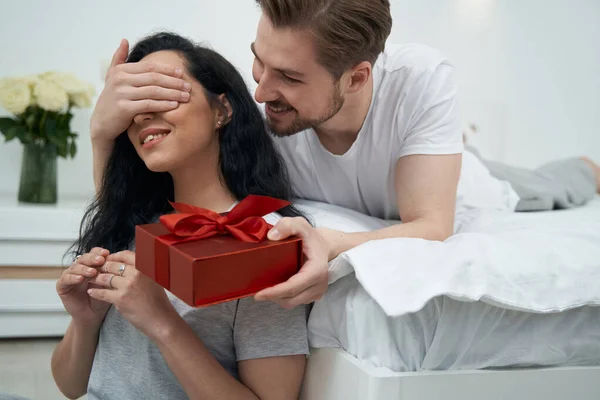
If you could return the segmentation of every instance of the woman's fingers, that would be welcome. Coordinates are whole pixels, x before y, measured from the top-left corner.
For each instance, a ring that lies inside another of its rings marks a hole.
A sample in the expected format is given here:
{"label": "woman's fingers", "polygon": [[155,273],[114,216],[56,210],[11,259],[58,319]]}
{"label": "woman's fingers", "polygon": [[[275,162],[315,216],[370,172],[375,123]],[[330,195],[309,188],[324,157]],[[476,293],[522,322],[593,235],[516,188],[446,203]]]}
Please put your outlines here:
{"label": "woman's fingers", "polygon": [[110,289],[116,289],[123,288],[127,286],[127,281],[126,277],[122,277],[111,273],[103,273],[89,281],[98,287]]}
{"label": "woman's fingers", "polygon": [[68,273],[64,273],[61,277],[57,282],[56,288],[59,294],[63,294],[70,291],[73,286],[81,284],[85,278],[81,275],[77,275]]}
{"label": "woman's fingers", "polygon": [[94,247],[90,252],[90,253],[101,256],[106,257],[110,254],[109,250],[99,247]]}
{"label": "woman's fingers", "polygon": [[68,292],[72,286],[81,284],[86,279],[91,279],[98,275],[98,271],[97,268],[103,265],[106,259],[109,254],[108,250],[96,247],[88,253],[78,256],[74,262],[67,268],[63,272],[57,283],[57,291],[60,293]]}
{"label": "woman's fingers", "polygon": [[105,262],[106,258],[98,253],[93,253],[89,252],[91,253],[86,253],[77,258],[71,266],[77,265],[81,265],[93,267],[97,267],[101,266]]}
{"label": "woman's fingers", "polygon": [[[70,291],[73,286],[81,284],[86,279],[93,279],[97,274],[97,270],[92,268],[91,268],[93,272],[89,272],[87,271],[89,267],[82,266],[72,266],[66,269],[58,280],[56,286],[57,290],[59,294],[64,294]],[[85,267],[85,272],[81,274],[81,272]]]}
{"label": "woman's fingers", "polygon": [[96,268],[90,267],[86,265],[80,264],[74,264],[68,268],[65,272],[69,274],[81,275],[82,276],[89,278],[96,276],[98,271]]}

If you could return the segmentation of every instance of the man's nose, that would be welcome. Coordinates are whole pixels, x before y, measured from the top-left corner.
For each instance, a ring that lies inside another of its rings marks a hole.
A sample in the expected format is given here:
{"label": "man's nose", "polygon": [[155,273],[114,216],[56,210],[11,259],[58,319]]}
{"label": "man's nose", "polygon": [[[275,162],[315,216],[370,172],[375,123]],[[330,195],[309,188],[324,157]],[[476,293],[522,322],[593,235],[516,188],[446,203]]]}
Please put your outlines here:
{"label": "man's nose", "polygon": [[274,86],[274,82],[271,80],[269,76],[263,73],[258,82],[258,85],[255,92],[255,100],[260,103],[263,103],[277,100],[279,96],[277,91]]}

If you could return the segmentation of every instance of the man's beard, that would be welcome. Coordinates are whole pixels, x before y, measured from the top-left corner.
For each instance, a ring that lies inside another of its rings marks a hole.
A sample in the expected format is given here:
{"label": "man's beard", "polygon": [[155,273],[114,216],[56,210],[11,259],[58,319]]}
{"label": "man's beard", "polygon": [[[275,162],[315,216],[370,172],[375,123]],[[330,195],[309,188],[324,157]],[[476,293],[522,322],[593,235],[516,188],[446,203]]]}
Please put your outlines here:
{"label": "man's beard", "polygon": [[329,120],[337,114],[344,105],[344,99],[339,90],[339,86],[336,85],[332,99],[326,113],[322,116],[317,118],[302,118],[298,117],[288,126],[277,130],[267,117],[267,124],[272,134],[278,137],[287,137],[308,129],[312,129]]}

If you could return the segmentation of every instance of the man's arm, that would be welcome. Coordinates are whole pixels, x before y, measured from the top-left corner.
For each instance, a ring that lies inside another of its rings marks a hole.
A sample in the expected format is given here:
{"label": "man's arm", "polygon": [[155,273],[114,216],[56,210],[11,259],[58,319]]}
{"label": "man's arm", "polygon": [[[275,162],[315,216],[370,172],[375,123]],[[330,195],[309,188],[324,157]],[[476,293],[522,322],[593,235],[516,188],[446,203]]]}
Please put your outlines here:
{"label": "man's arm", "polygon": [[414,71],[414,79],[407,93],[407,106],[408,115],[406,135],[398,135],[398,139],[402,141],[399,158],[396,163],[394,180],[398,211],[403,224],[393,226],[371,232],[347,234],[330,231],[322,232],[329,244],[330,258],[370,240],[400,237],[411,237],[442,241],[453,234],[457,189],[461,168],[463,147],[456,85],[453,76],[453,68],[443,61],[435,68],[422,68],[418,71]]}
{"label": "man's arm", "polygon": [[[93,176],[95,188],[98,194],[102,185],[104,171],[114,147],[114,142],[119,135],[127,129],[135,115],[142,113],[165,112],[177,108],[180,102],[188,102],[189,96],[183,97],[192,87],[182,79],[183,73],[179,68],[149,62],[126,63],[129,50],[129,44],[127,40],[123,39],[114,54],[105,81],[105,86],[96,103],[90,122],[90,129],[93,158]],[[151,86],[152,98],[147,94]],[[156,87],[161,88],[157,92]]]}
{"label": "man's arm", "polygon": [[[300,235],[303,239],[304,252],[310,252],[313,260],[319,260],[324,251],[330,260],[345,251],[371,240],[390,238],[408,237],[442,241],[452,235],[453,231],[457,187],[461,169],[462,153],[446,155],[412,155],[403,157],[397,162],[395,181],[398,209],[403,223],[369,232],[348,233],[322,228],[313,229],[302,219],[283,218],[268,235],[271,240],[278,240],[294,235]],[[272,300],[287,308],[292,308],[299,304],[305,304],[320,299],[327,288],[327,264],[313,262],[304,265],[300,271],[285,282],[260,292],[254,297],[258,300]]]}
{"label": "man's arm", "polygon": [[397,163],[396,168],[395,183],[398,209],[403,223],[369,232],[347,233],[323,229],[319,230],[329,245],[330,250],[329,257],[334,258],[341,253],[368,241],[387,238],[408,237],[442,241],[451,236],[453,232],[457,186],[461,168],[462,154],[452,155],[412,155],[401,158]]}
{"label": "man's arm", "polygon": [[[114,141],[97,142],[92,138],[93,171],[93,177],[96,193],[100,191],[102,185],[103,175],[110,156],[114,147]],[[93,138],[93,132],[92,135]]]}
{"label": "man's arm", "polygon": [[[408,108],[406,113],[399,113],[399,118],[410,118],[398,125],[408,125],[406,136],[392,131],[402,143],[395,170],[395,187],[398,211],[404,223],[370,232],[349,234],[324,228],[313,229],[301,221],[284,218],[273,228],[278,234],[269,233],[270,240],[278,240],[297,234],[302,237],[304,249],[309,249],[320,256],[324,247],[325,255],[331,260],[341,253],[370,240],[401,237],[410,237],[442,241],[453,233],[457,186],[460,174],[463,148],[456,86],[453,77],[453,69],[448,63],[441,63],[435,68],[423,68],[413,73],[414,79],[404,101]],[[287,308],[317,300],[322,297],[327,287],[327,269],[320,264],[305,264],[298,273],[282,284],[261,291],[255,297],[260,300],[272,300]]]}

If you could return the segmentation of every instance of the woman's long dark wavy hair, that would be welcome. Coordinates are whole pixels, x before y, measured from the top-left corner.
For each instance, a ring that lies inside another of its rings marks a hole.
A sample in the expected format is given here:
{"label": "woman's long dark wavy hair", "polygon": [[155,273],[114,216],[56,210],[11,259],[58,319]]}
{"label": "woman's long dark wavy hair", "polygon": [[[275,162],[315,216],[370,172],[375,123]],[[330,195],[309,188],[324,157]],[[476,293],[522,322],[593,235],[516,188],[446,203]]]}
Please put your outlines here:
{"label": "woman's long dark wavy hair", "polygon": [[[126,62],[138,62],[151,53],[166,50],[178,52],[186,61],[188,73],[203,86],[209,102],[214,107],[222,107],[217,95],[225,94],[232,108],[231,121],[219,130],[220,158],[220,170],[223,181],[232,194],[239,200],[251,194],[264,195],[286,200],[291,200],[292,192],[284,162],[276,149],[261,114],[242,77],[231,63],[214,51],[173,33],[161,32],[150,36],[136,43]],[[151,172],[136,152],[126,133],[124,131],[117,139],[103,175],[102,186],[94,201],[87,210],[81,223],[79,240],[71,247],[75,254],[83,254],[95,247],[102,247],[114,252],[130,248],[134,238],[136,225],[154,222],[158,216],[173,211],[168,201],[174,201],[174,187],[170,174]],[[291,205],[279,211],[282,216],[303,216],[301,212]]]}

